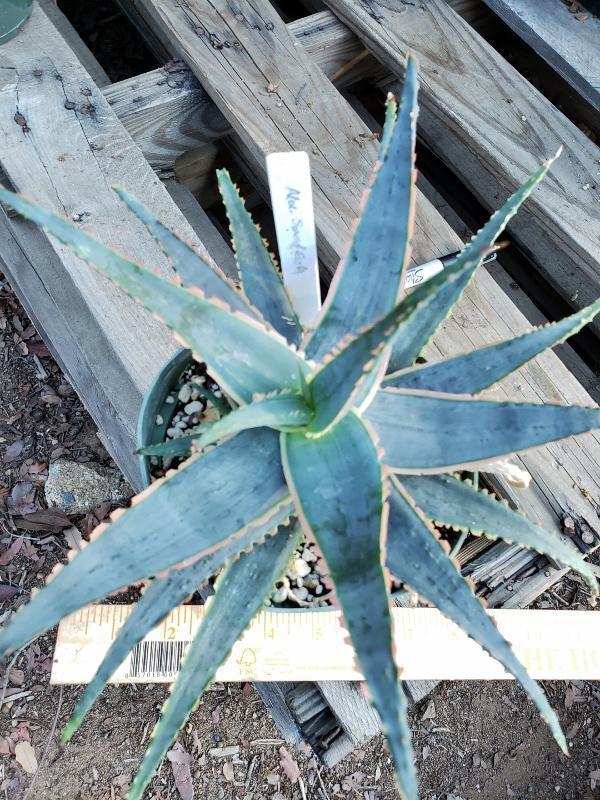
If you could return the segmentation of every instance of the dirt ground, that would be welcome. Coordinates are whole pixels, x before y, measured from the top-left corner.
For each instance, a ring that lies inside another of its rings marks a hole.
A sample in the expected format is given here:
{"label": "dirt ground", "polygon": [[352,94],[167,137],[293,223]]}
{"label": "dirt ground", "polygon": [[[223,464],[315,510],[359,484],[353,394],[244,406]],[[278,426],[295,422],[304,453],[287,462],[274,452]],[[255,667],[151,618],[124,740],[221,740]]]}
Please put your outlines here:
{"label": "dirt ground", "polygon": [[[545,686],[561,717],[573,753],[569,760],[562,756],[523,692],[511,682],[443,683],[410,713],[422,796],[426,800],[522,799],[595,800],[600,794],[600,685],[552,683]],[[5,282],[0,284],[0,623],[4,623],[66,554],[75,537],[85,536],[108,511],[107,506],[81,517],[67,518],[44,510],[43,487],[49,462],[59,457],[110,464],[94,425]],[[164,686],[109,686],[69,746],[60,746],[58,734],[73,708],[81,689],[49,687],[54,634],[50,633],[27,647],[10,666],[4,704],[0,709],[0,796],[12,800],[117,800],[125,795],[167,692]],[[215,685],[202,701],[179,738],[196,798],[223,800],[333,800],[337,798],[380,800],[397,797],[385,744],[379,737],[328,771],[308,752],[289,752],[299,767],[300,779],[293,784],[279,763],[284,743],[252,685]],[[165,761],[148,791],[147,798],[185,800],[191,797],[189,784],[177,788],[171,762]],[[540,603],[560,608],[581,606],[577,583],[566,578]]]}

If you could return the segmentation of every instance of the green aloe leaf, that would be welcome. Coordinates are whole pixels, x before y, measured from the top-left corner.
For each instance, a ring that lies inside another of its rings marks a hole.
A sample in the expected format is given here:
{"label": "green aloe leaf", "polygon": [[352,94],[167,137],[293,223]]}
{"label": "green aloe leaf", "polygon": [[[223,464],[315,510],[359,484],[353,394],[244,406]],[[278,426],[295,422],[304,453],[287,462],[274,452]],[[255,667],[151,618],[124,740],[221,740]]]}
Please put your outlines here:
{"label": "green aloe leaf", "polygon": [[387,546],[387,565],[395,577],[404,582],[458,625],[496,659],[517,679],[534,702],[563,752],[568,753],[568,748],[557,717],[539,686],[529,675],[497,628],[454,565],[437,539],[434,530],[414,506],[398,481],[392,478]]}
{"label": "green aloe leaf", "polygon": [[258,322],[241,314],[232,315],[219,301],[210,301],[201,296],[199,290],[187,290],[126,259],[98,242],[65,220],[6,190],[0,190],[0,200],[48,231],[62,242],[72,247],[77,254],[160,317],[167,326],[175,330],[184,343],[192,349],[199,359],[206,362],[212,375],[225,391],[239,403],[249,402],[253,395],[286,389],[301,390],[300,373],[308,369],[305,361],[274,333],[269,333]]}
{"label": "green aloe leaf", "polygon": [[403,486],[426,516],[437,524],[448,526],[493,538],[501,538],[510,543],[514,543],[551,557],[580,573],[588,583],[593,594],[598,594],[598,583],[590,567],[573,546],[529,521],[526,517],[484,491],[479,491],[470,484],[449,475],[405,475],[400,479]]}
{"label": "green aloe leaf", "polygon": [[387,153],[392,137],[393,132],[396,124],[398,111],[398,104],[393,94],[388,92],[385,105],[385,119],[381,138],[379,156],[379,160],[383,161]]}
{"label": "green aloe leaf", "polygon": [[[410,238],[414,214],[414,149],[416,134],[417,102],[417,78],[415,60],[409,56],[398,116],[369,193],[348,253],[338,268],[316,328],[308,340],[305,348],[309,358],[319,361],[349,334],[353,334],[380,318],[396,305],[403,292],[403,275],[410,253]],[[386,138],[392,125],[389,117]]]}
{"label": "green aloe leaf", "polygon": [[493,385],[544,351],[557,345],[576,333],[600,312],[600,299],[584,309],[558,322],[541,327],[515,338],[436,363],[418,366],[387,375],[382,383],[384,387],[404,388],[462,394],[475,394]]}
{"label": "green aloe leaf", "polygon": [[115,515],[112,522],[49,581],[48,585],[14,616],[0,634],[0,653],[19,648],[36,636],[55,625],[66,615],[121,588],[162,571],[192,556],[203,556],[232,537],[232,544],[244,548],[247,529],[253,529],[255,542],[288,518],[291,508],[281,468],[277,433],[266,428],[245,432],[181,466],[177,471],[142,494],[131,508]]}
{"label": "green aloe leaf", "polygon": [[405,299],[380,320],[361,332],[354,338],[350,337],[324,359],[324,364],[313,376],[309,385],[312,400],[316,409],[316,414],[308,429],[310,433],[320,434],[338,420],[350,407],[361,408],[367,405],[382,378],[389,352],[389,344],[415,315],[415,310],[422,307],[427,308],[429,298],[436,295],[440,288],[460,283],[472,270],[472,263],[458,258],[455,263],[426,283],[420,285]]}
{"label": "green aloe leaf", "polygon": [[[420,298],[420,294],[410,298],[393,309],[381,319],[341,345],[341,349],[330,354],[325,360],[324,364],[314,375],[309,384],[316,412],[307,429],[309,433],[321,434],[335,424],[363,395],[363,390],[374,390],[378,377],[383,377],[386,361],[379,357],[386,346],[395,335],[402,321],[410,314]],[[435,290],[426,284],[423,288],[425,292]]]}
{"label": "green aloe leaf", "polygon": [[450,312],[453,306],[461,295],[484,255],[488,252],[508,223],[549,169],[555,158],[545,162],[504,204],[489,220],[471,240],[457,258],[466,264],[470,262],[472,266],[471,272],[464,275],[461,281],[441,287],[437,295],[430,298],[428,307],[423,307],[407,321],[396,338],[387,371],[393,373],[412,365],[434,333]]}
{"label": "green aloe leaf", "polygon": [[255,310],[250,307],[241,293],[219,270],[217,266],[186,243],[155,217],[150,210],[125,190],[115,186],[115,191],[131,210],[146,226],[170,259],[174,268],[186,286],[199,288],[207,299],[217,299],[227,304],[232,311],[239,311],[249,316],[256,316]]}
{"label": "green aloe leaf", "polygon": [[86,688],[62,734],[62,742],[67,742],[73,735],[113,674],[133,648],[149,633],[176,607],[220,569],[232,557],[237,555],[241,550],[255,543],[254,531],[250,530],[238,540],[230,540],[216,551],[186,567],[173,569],[164,576],[155,578],[146,589],[120,628],[105,657],[93,678]]}
{"label": "green aloe leaf", "polygon": [[226,208],[234,247],[244,293],[252,305],[259,310],[265,320],[290,343],[299,345],[302,335],[301,326],[274,261],[235,186],[226,170],[218,170],[217,175],[219,188]]}
{"label": "green aloe leaf", "polygon": [[382,565],[382,530],[384,525],[382,472],[376,447],[362,421],[352,411],[325,435],[311,439],[300,433],[281,434],[282,458],[285,473],[300,520],[307,535],[315,539],[327,563],[359,663],[388,740],[403,798],[413,800],[418,798],[409,729],[406,718],[406,701],[399,681],[393,654],[392,633],[388,596]]}
{"label": "green aloe leaf", "polygon": [[308,406],[300,395],[290,394],[279,394],[258,399],[249,405],[243,406],[231,411],[228,415],[214,422],[207,431],[203,431],[197,440],[197,448],[202,448],[217,441],[226,436],[248,429],[263,427],[273,428],[279,430],[296,429],[304,426],[309,423],[314,414],[314,410]]}
{"label": "green aloe leaf", "polygon": [[285,569],[299,541],[296,525],[277,533],[231,564],[218,580],[215,595],[208,602],[206,612],[196,636],[186,651],[179,674],[163,707],[160,719],[155,728],[148,749],[128,794],[128,800],[139,800],[179,729],[183,726],[219,667],[228,656],[233,646],[261,607],[265,598]]}
{"label": "green aloe leaf", "polygon": [[159,443],[143,447],[136,451],[139,455],[163,457],[184,456],[191,454],[193,444],[200,434],[206,430],[212,423],[204,422],[194,433],[184,435],[176,439],[172,439]]}
{"label": "green aloe leaf", "polygon": [[382,460],[394,471],[412,473],[433,473],[465,468],[594,429],[600,427],[600,409],[583,407],[488,401],[392,389],[379,390],[364,415],[373,426],[385,452]]}
{"label": "green aloe leaf", "polygon": [[161,456],[184,455],[190,452],[194,443],[200,449],[225,437],[245,430],[264,426],[280,430],[294,429],[304,427],[314,415],[314,410],[310,408],[300,395],[283,393],[260,398],[249,404],[230,411],[227,415],[212,423],[202,423],[190,433],[173,440],[143,448],[138,452],[148,456]]}

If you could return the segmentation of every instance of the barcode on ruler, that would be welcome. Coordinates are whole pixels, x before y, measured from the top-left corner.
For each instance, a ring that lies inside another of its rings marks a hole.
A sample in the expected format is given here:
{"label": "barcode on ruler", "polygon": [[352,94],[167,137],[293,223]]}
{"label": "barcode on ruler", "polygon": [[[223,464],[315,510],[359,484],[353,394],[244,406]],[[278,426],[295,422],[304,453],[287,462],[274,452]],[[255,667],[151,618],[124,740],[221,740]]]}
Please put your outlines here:
{"label": "barcode on ruler", "polygon": [[173,677],[178,673],[184,653],[191,641],[142,641],[133,649],[127,677],[132,678],[154,678]]}

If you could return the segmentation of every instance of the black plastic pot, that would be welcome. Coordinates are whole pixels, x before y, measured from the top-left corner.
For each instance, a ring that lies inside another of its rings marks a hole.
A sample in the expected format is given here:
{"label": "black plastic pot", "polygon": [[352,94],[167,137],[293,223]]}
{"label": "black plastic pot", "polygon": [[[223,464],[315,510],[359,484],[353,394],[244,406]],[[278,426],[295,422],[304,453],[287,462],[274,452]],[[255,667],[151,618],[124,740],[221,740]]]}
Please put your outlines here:
{"label": "black plastic pot", "polygon": [[[161,443],[165,440],[167,430],[171,425],[172,420],[176,413],[177,403],[165,403],[169,394],[177,394],[182,384],[181,377],[193,360],[191,351],[187,349],[182,349],[175,354],[164,366],[154,380],[143,401],[138,422],[137,437],[137,444],[138,448]],[[150,464],[150,457],[140,455],[140,469],[145,487],[151,484]],[[162,417],[162,424],[157,424],[156,420],[158,416]]]}
{"label": "black plastic pot", "polygon": [[4,43],[16,35],[21,26],[27,20],[31,13],[32,7],[32,0],[0,0],[0,44]]}

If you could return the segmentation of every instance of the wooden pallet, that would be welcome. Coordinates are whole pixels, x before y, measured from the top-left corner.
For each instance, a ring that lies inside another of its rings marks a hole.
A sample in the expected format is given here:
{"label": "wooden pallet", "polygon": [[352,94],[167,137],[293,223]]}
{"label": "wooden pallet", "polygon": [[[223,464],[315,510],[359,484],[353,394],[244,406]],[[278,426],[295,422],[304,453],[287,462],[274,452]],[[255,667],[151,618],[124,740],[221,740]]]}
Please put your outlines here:
{"label": "wooden pallet", "polygon": [[[359,81],[368,81],[374,93],[393,86],[402,73],[405,50],[415,50],[421,60],[421,136],[484,205],[495,208],[524,176],[564,138],[567,150],[552,178],[521,213],[511,232],[549,283],[576,308],[598,294],[600,243],[593,227],[600,207],[597,190],[582,190],[582,183],[599,165],[600,150],[485,42],[472,25],[486,26],[487,11],[461,17],[440,0],[413,5],[330,0],[331,9],[286,24],[268,0],[238,0],[235,16],[226,0],[192,0],[179,4],[147,0],[119,0],[158,54],[184,59],[113,85],[49,0],[42,0],[18,38],[0,48],[0,165],[13,187],[88,227],[102,240],[168,274],[172,270],[148,233],[116,199],[110,184],[121,183],[196,247],[204,249],[231,275],[235,269],[231,250],[190,189],[206,207],[215,200],[213,168],[227,157],[256,190],[256,200],[267,199],[264,158],[272,150],[305,149],[311,155],[320,253],[325,280],[333,274],[376,157],[375,124],[350,90]],[[112,455],[135,486],[141,483],[132,443],[143,391],[176,347],[163,327],[57,243],[19,218],[0,215],[0,262],[23,304],[95,420]],[[521,456],[533,479],[531,489],[517,493],[496,485],[532,519],[561,535],[564,514],[576,519],[578,535],[589,529],[600,542],[596,508],[600,493],[600,436],[592,433]],[[260,690],[288,742],[306,735],[329,765],[377,731],[377,718],[351,685],[304,685],[261,685]],[[501,264],[479,273],[425,353],[432,361],[519,334],[544,317],[530,299],[519,309]],[[515,547],[497,544],[482,553],[474,541],[461,554],[479,579],[477,587],[494,605],[525,606],[565,572]],[[555,353],[547,353],[505,381],[490,396],[525,400],[590,404],[590,396]],[[462,243],[436,193],[423,186],[418,198],[414,258],[415,264],[459,248]],[[406,688],[412,701],[432,687],[415,682]],[[571,366],[580,358],[565,345]],[[28,130],[14,120],[17,111],[25,118]],[[590,373],[581,363],[577,375]]]}

